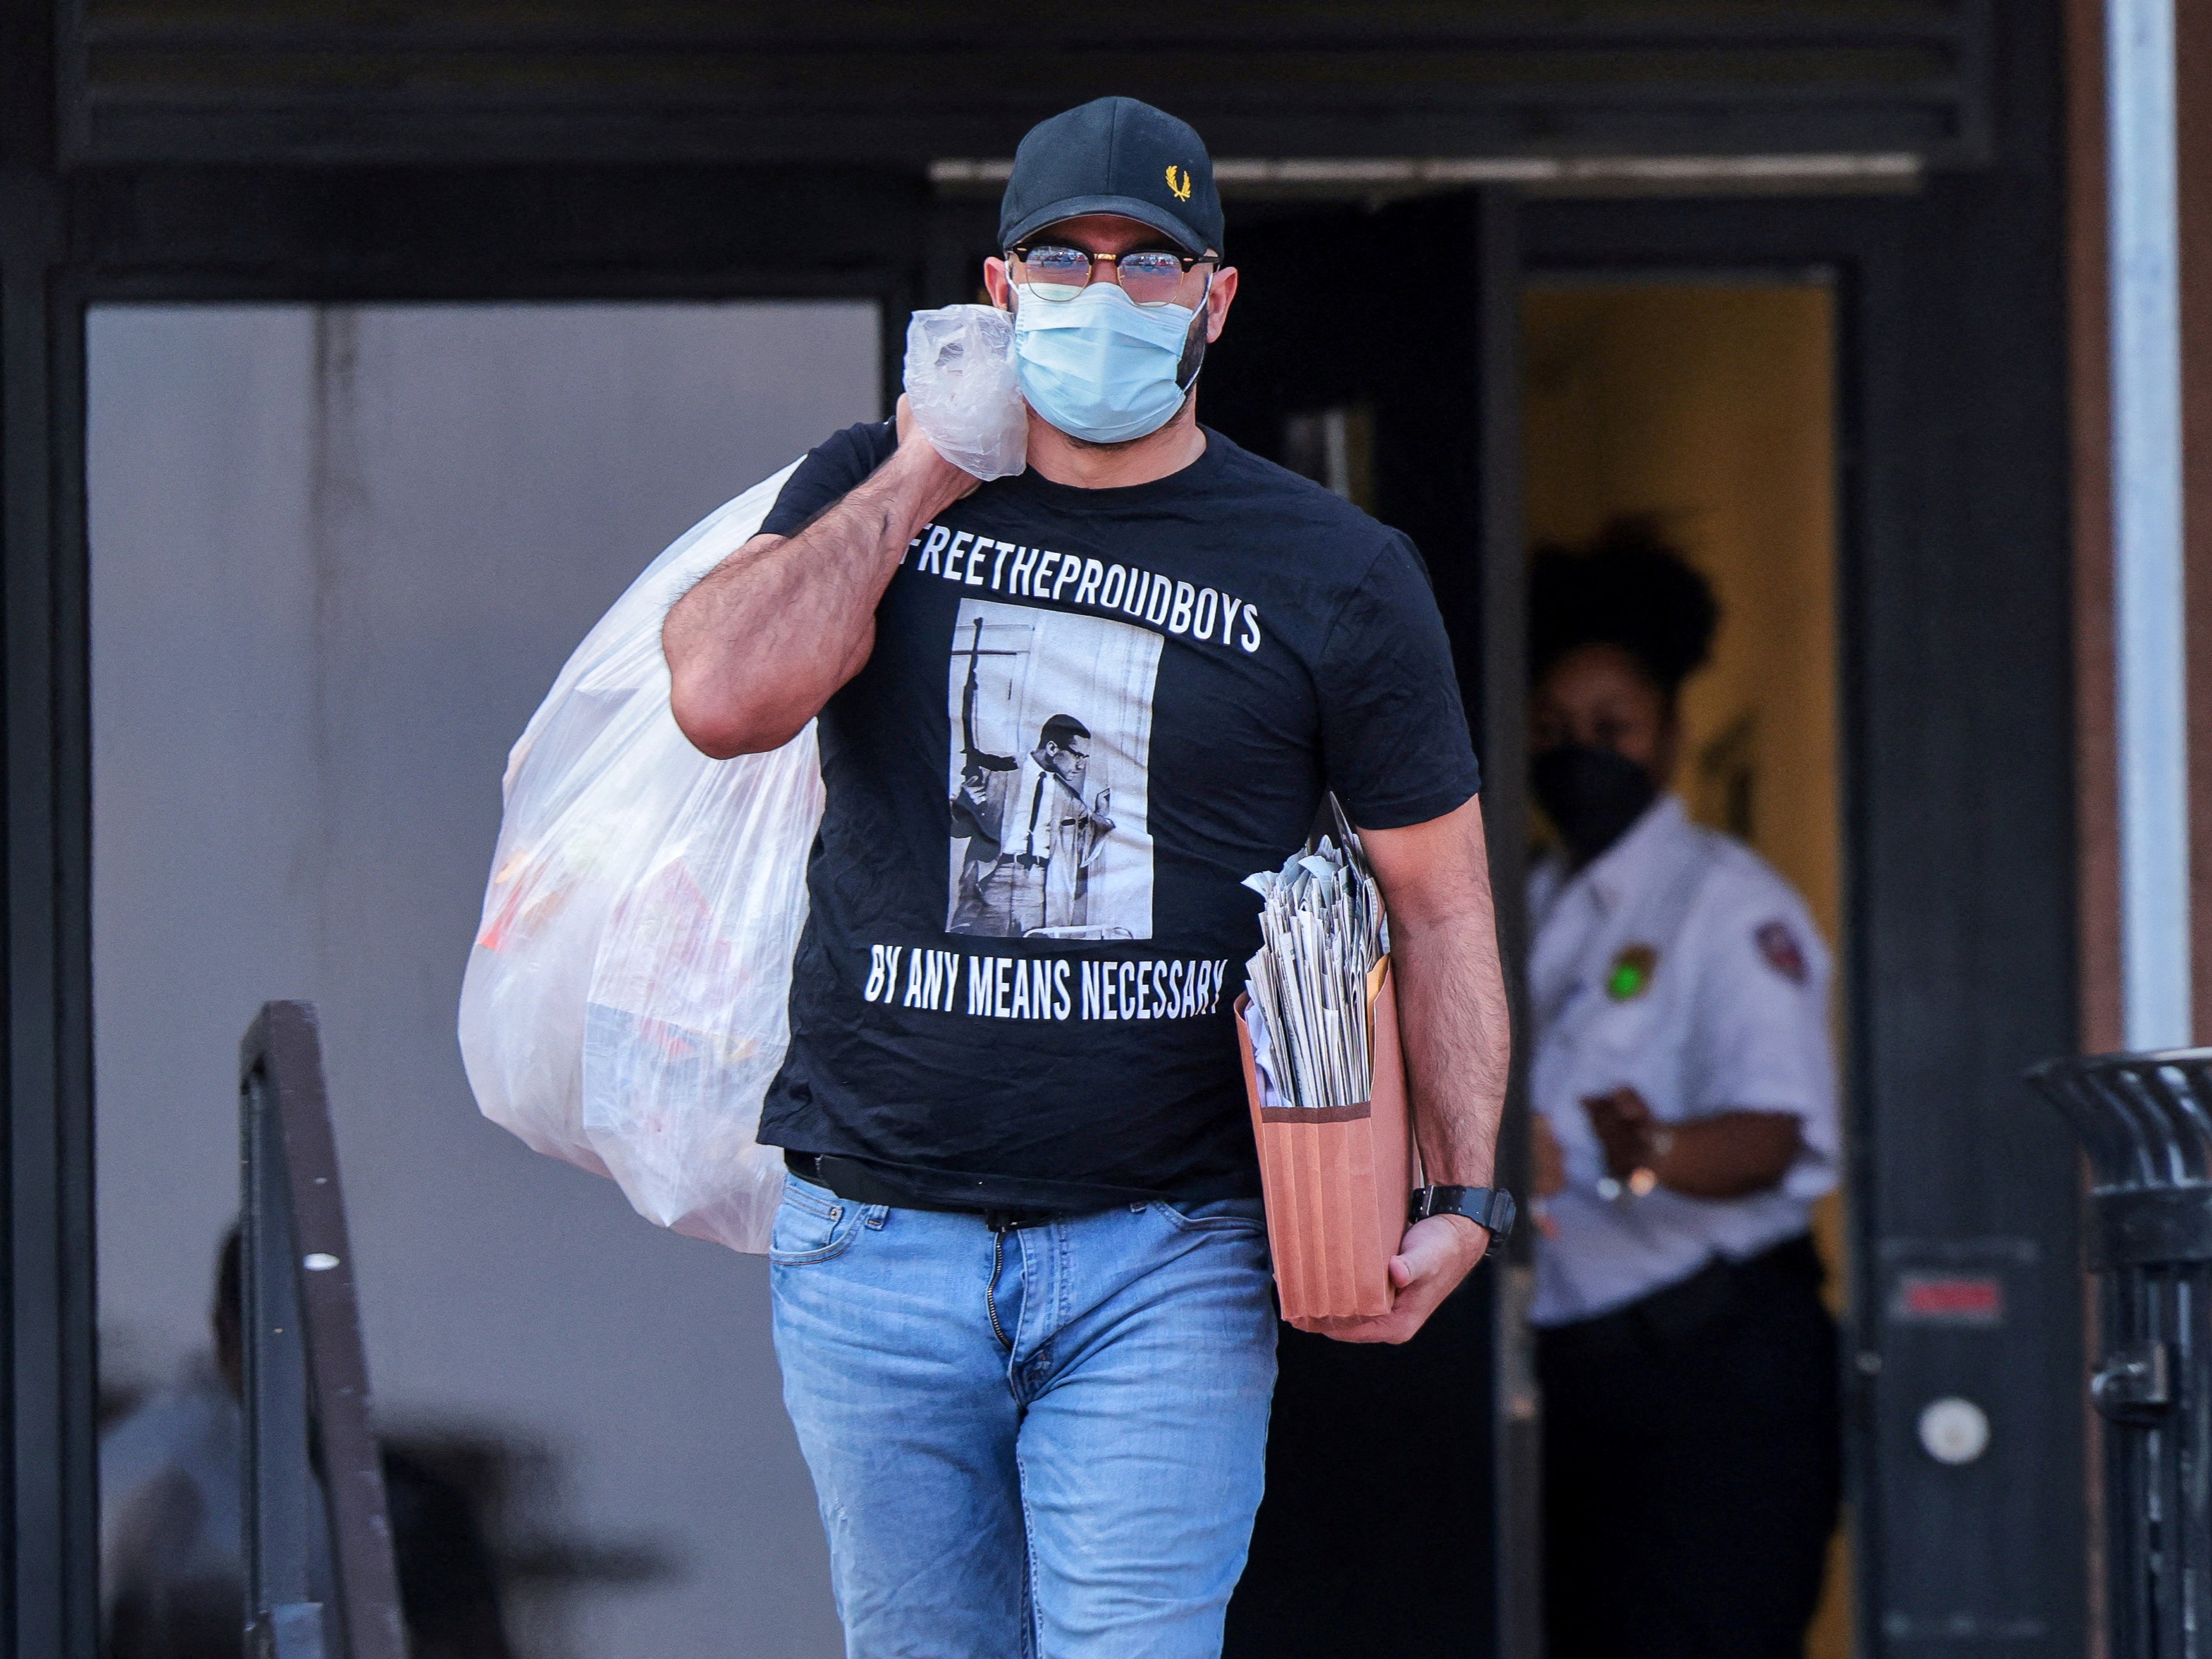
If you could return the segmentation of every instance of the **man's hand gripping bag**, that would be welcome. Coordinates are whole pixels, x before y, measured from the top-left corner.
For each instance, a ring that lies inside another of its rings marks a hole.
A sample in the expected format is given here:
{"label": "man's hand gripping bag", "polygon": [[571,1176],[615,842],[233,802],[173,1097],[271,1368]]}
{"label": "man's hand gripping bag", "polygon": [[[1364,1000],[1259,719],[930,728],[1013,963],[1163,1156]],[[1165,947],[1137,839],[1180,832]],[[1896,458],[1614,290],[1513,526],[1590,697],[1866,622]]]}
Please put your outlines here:
{"label": "man's hand gripping bag", "polygon": [[[752,1253],[765,1253],[783,1179],[781,1155],[756,1141],[763,1094],[787,1053],[792,957],[806,915],[805,867],[824,799],[813,724],[776,752],[713,762],[693,748],[673,721],[660,630],[667,610],[698,580],[757,533],[796,463],[712,514],[656,558],[584,640],[511,751],[503,784],[504,815],[482,918],[463,985],[459,1035],[471,1085],[483,1112],[535,1149],[616,1179],[639,1212],[660,1225]],[[908,335],[907,385],[917,422],[945,458],[986,480],[1023,470],[1027,420],[1012,368],[1010,323],[989,307],[961,306],[915,313]]]}
{"label": "man's hand gripping bag", "polygon": [[537,1150],[614,1178],[639,1212],[656,1224],[741,1250],[764,1253],[783,1177],[780,1153],[756,1143],[763,1095],[785,1056],[792,956],[807,911],[804,869],[823,805],[814,726],[775,752],[714,762],[695,750],[674,723],[659,630],[666,611],[697,580],[756,533],[792,469],[784,469],[710,515],[656,558],[586,638],[511,751],[503,782],[504,817],[459,1006],[459,1039],[471,1085],[483,1112]]}

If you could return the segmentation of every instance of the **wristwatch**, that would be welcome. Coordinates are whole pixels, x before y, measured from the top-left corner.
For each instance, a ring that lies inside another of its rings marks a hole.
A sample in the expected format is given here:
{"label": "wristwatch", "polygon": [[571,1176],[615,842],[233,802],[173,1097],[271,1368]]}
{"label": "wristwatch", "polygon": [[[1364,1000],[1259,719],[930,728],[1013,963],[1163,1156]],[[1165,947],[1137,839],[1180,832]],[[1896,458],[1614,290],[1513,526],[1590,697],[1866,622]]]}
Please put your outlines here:
{"label": "wristwatch", "polygon": [[1414,1190],[1410,1208],[1409,1225],[1438,1214],[1457,1214],[1476,1223],[1492,1233],[1493,1242],[1502,1242],[1510,1236],[1517,1214],[1517,1206],[1510,1193],[1502,1188],[1432,1184]]}

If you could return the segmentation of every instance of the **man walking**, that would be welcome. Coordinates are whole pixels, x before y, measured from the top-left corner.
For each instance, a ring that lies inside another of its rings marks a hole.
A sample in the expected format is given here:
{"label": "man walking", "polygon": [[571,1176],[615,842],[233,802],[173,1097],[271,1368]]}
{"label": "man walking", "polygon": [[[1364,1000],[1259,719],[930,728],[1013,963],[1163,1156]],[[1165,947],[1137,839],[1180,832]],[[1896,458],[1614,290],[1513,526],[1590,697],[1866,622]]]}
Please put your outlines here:
{"label": "man walking", "polygon": [[[1189,126],[1135,100],[1108,98],[1043,122],[1019,146],[985,282],[1013,324],[1030,424],[1028,471],[981,486],[939,457],[907,418],[842,432],[809,454],[757,537],[672,609],[665,632],[676,718],[702,750],[720,757],[777,748],[817,717],[827,799],[792,990],[792,1046],[762,1119],[792,1171],[774,1238],[775,1327],[788,1407],[815,1480],[853,1659],[1194,1659],[1216,1654],[1261,1493],[1275,1330],[1257,1174],[1230,1010],[1258,929],[1246,874],[1275,866],[1305,837],[1327,787],[1359,827],[1389,908],[1418,1136],[1433,1188],[1393,1265],[1395,1311],[1331,1329],[1346,1340],[1404,1341],[1481,1259],[1494,1213],[1488,1186],[1509,1043],[1472,753],[1444,633],[1418,555],[1401,534],[1196,424],[1195,380],[1237,295],[1207,154]],[[1083,863],[1083,926],[1013,938],[956,924],[973,871],[947,856],[947,787],[1009,854]],[[985,811],[975,665],[994,628],[992,718],[1037,739],[1006,813]]]}

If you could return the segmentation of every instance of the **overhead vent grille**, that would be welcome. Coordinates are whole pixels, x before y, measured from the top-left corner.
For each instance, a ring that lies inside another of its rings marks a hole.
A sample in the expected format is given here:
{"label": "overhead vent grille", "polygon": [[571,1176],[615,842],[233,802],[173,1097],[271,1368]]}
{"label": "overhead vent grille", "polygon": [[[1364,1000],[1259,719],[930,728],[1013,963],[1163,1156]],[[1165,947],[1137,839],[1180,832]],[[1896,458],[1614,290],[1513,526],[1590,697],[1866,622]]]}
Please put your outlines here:
{"label": "overhead vent grille", "polygon": [[1029,124],[1070,104],[1110,91],[1145,97],[1190,118],[1223,155],[1466,158],[1905,153],[1936,167],[1987,160],[1990,0],[1610,0],[1543,4],[1509,0],[1210,0],[1210,3],[984,7],[933,0],[894,5],[732,5],[713,0],[86,0],[68,52],[76,88],[69,148],[88,161],[445,162],[553,161],[853,164],[921,168],[938,156],[1005,156]]}

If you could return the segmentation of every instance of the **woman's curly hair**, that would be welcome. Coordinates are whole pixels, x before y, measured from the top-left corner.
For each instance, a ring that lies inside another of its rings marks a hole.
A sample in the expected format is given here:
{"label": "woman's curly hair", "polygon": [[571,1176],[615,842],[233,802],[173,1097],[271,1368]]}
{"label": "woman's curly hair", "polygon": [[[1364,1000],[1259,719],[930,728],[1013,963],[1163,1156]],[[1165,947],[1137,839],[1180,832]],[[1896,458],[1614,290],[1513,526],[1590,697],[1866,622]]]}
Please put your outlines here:
{"label": "woman's curly hair", "polygon": [[1709,659],[1720,611],[1711,584],[1667,538],[1654,516],[1613,517],[1588,540],[1571,545],[1545,544],[1537,549],[1530,567],[1528,592],[1531,682],[1540,679],[1565,654],[1585,644],[1601,643],[1620,647],[1636,659],[1671,702],[1684,680]]}

